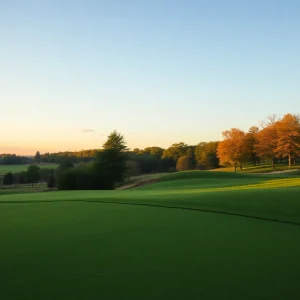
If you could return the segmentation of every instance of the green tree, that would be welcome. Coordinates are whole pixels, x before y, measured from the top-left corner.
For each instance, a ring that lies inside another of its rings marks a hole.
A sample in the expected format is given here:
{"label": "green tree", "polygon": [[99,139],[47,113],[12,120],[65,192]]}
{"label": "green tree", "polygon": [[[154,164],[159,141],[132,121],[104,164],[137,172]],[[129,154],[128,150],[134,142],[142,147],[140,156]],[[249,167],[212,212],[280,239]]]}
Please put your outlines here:
{"label": "green tree", "polygon": [[182,142],[178,143],[176,143],[171,145],[169,148],[164,150],[162,158],[170,158],[174,160],[175,162],[176,163],[179,157],[187,155],[186,154],[186,152],[188,148],[188,145]]}
{"label": "green tree", "polygon": [[130,178],[130,177],[139,175],[140,173],[140,169],[138,163],[134,160],[127,160],[126,163],[127,170],[126,175],[127,176]]}
{"label": "green tree", "polygon": [[71,158],[65,157],[67,158],[63,158],[59,166],[60,171],[66,170],[74,167],[74,164]]}
{"label": "green tree", "polygon": [[40,176],[40,168],[38,166],[34,165],[30,165],[28,168],[26,173],[27,181],[32,184],[32,188],[35,182],[36,184],[39,180]]}
{"label": "green tree", "polygon": [[18,182],[19,184],[23,184],[27,183],[27,172],[25,171],[21,171],[18,175]]}
{"label": "green tree", "polygon": [[127,162],[127,156],[122,152],[117,149],[110,148],[112,149],[105,149],[99,152],[96,157],[94,164],[96,175],[101,183],[101,189],[114,189],[116,183],[120,183],[124,181],[127,171],[126,160]]}
{"label": "green tree", "polygon": [[150,154],[156,156],[157,158],[161,158],[163,154],[164,151],[165,150],[159,147],[155,147],[155,146],[153,147],[148,147],[143,150],[143,153],[148,154]]}
{"label": "green tree", "polygon": [[219,166],[219,159],[217,156],[217,151],[218,143],[220,142],[201,142],[196,146],[195,151],[195,156],[197,168],[203,169],[207,169],[216,168]]}
{"label": "green tree", "polygon": [[37,162],[39,164],[41,160],[41,155],[39,151],[37,151],[35,155],[35,162]]}
{"label": "green tree", "polygon": [[6,185],[10,185],[14,184],[14,177],[12,173],[10,172],[9,172],[5,174],[3,178],[3,184]]}
{"label": "green tree", "polygon": [[52,170],[51,169],[47,182],[47,187],[52,189],[53,188],[55,187],[56,183],[56,179],[54,175],[54,171]]}
{"label": "green tree", "polygon": [[120,152],[123,152],[128,150],[124,137],[119,133],[115,130],[108,136],[108,137],[107,141],[103,144],[103,149],[114,149]]}

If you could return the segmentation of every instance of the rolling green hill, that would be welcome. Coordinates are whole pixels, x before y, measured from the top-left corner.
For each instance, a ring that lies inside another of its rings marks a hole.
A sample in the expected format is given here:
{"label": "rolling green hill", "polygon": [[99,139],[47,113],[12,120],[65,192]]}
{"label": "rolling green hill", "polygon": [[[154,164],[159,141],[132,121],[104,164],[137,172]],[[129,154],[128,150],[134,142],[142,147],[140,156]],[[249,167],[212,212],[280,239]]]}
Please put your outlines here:
{"label": "rolling green hill", "polygon": [[300,177],[283,174],[269,175],[238,174],[222,172],[193,172],[177,173],[163,176],[159,182],[133,189],[110,191],[66,191],[4,195],[0,196],[0,234],[1,238],[0,257],[1,274],[0,289],[4,299],[191,299],[299,299],[298,279],[300,275]]}

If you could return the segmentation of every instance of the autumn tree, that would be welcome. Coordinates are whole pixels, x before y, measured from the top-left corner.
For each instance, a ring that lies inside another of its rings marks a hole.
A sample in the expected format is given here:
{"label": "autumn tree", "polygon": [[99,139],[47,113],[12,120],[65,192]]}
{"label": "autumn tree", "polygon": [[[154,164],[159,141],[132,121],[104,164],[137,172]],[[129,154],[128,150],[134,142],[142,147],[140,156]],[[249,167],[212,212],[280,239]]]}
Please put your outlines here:
{"label": "autumn tree", "polygon": [[298,115],[286,114],[277,124],[277,143],[275,151],[277,157],[288,157],[289,167],[291,167],[292,163],[292,159],[300,155],[300,120]]}
{"label": "autumn tree", "polygon": [[220,159],[220,165],[228,163],[234,166],[235,173],[238,164],[242,170],[242,164],[248,159],[248,155],[245,140],[245,134],[242,130],[235,128],[231,128],[233,129],[225,131],[222,133],[224,140],[218,144],[217,151],[218,158]]}
{"label": "autumn tree", "polygon": [[258,157],[266,159],[267,158],[271,159],[272,163],[272,168],[275,169],[276,153],[277,146],[278,140],[278,134],[277,129],[278,121],[277,121],[275,116],[271,116],[273,117],[269,117],[268,121],[266,123],[262,124],[263,128],[256,134],[256,142],[254,145],[254,150]]}
{"label": "autumn tree", "polygon": [[193,167],[192,161],[190,157],[188,156],[182,156],[178,158],[176,166],[176,170],[179,171],[184,171],[191,170]]}
{"label": "autumn tree", "polygon": [[257,163],[258,163],[260,159],[255,151],[255,147],[254,147],[257,141],[257,133],[259,132],[259,128],[255,126],[252,126],[248,131],[246,134],[245,139],[246,146],[250,160],[253,164],[255,167]]}

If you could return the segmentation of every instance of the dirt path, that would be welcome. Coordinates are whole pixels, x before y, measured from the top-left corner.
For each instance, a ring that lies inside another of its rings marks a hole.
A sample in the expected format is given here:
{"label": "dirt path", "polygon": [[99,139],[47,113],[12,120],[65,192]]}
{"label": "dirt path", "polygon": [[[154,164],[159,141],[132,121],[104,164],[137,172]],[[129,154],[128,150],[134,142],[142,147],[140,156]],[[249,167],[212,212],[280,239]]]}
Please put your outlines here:
{"label": "dirt path", "polygon": [[155,183],[159,181],[159,179],[148,179],[150,180],[146,180],[138,182],[132,183],[134,184],[125,185],[121,187],[117,188],[117,190],[121,190],[134,188],[146,185]]}

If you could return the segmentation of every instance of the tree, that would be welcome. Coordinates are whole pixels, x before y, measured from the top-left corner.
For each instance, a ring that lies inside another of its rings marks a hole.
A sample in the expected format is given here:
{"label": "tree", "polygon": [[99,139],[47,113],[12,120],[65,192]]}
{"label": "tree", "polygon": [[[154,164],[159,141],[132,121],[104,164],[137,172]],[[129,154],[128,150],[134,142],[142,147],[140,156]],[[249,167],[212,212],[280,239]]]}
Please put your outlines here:
{"label": "tree", "polygon": [[114,132],[109,137],[102,150],[97,152],[95,159],[93,162],[85,164],[79,164],[72,168],[65,168],[59,171],[59,175],[57,178],[57,185],[58,189],[69,190],[77,190],[98,189],[107,190],[114,189],[116,184],[124,181],[126,175],[127,169],[126,165],[127,155],[124,150],[127,149],[123,136],[120,135]]}
{"label": "tree", "polygon": [[56,184],[56,180],[54,175],[54,171],[52,170],[51,169],[47,182],[47,187],[52,189],[53,188],[54,188]]}
{"label": "tree", "polygon": [[112,149],[107,149],[100,151],[97,155],[94,163],[95,171],[99,180],[101,183],[101,189],[114,189],[116,183],[123,182],[126,176],[127,169],[126,164],[127,156],[123,152],[119,151],[120,148]]}
{"label": "tree", "polygon": [[37,162],[39,164],[41,160],[41,155],[39,151],[37,151],[35,155],[35,162]]}
{"label": "tree", "polygon": [[18,175],[18,182],[19,184],[23,184],[27,183],[27,172],[25,171],[21,171]]}
{"label": "tree", "polygon": [[191,170],[193,166],[192,165],[192,161],[190,157],[186,156],[182,156],[178,158],[176,166],[176,170],[179,171],[184,171]]}
{"label": "tree", "polygon": [[63,158],[59,166],[60,171],[61,171],[75,167],[74,166],[74,164],[71,158],[66,157],[64,158]]}
{"label": "tree", "polygon": [[148,147],[146,148],[142,151],[142,153],[149,154],[156,156],[157,158],[161,158],[163,154],[164,151],[165,150],[159,147]]}
{"label": "tree", "polygon": [[30,162],[30,158],[21,156],[17,156],[16,154],[0,154],[0,160],[1,164],[6,165],[11,165],[22,164],[29,163]]}
{"label": "tree", "polygon": [[27,177],[26,175],[27,179],[27,181],[32,184],[32,188],[35,182],[36,183],[37,183],[40,177],[40,168],[38,166],[34,165],[30,165],[27,170],[27,175],[26,173]]}
{"label": "tree", "polygon": [[224,140],[218,144],[217,153],[221,164],[228,163],[234,166],[234,170],[236,173],[236,168],[239,163],[242,170],[242,163],[246,161],[248,157],[246,148],[245,143],[245,133],[239,129],[235,128],[231,128],[233,129],[225,131],[221,134],[223,134]]}
{"label": "tree", "polygon": [[107,141],[103,144],[103,150],[98,152],[94,164],[96,171],[100,176],[103,183],[103,189],[114,189],[116,183],[123,182],[126,176],[127,168],[126,164],[127,156],[124,152],[128,149],[124,138],[121,134],[114,130],[108,137]]}
{"label": "tree", "polygon": [[272,168],[275,169],[276,152],[278,140],[277,126],[278,124],[274,117],[270,118],[269,117],[269,122],[266,123],[263,127],[256,135],[256,142],[254,145],[254,150],[258,157],[263,158],[270,158],[272,161]]}
{"label": "tree", "polygon": [[220,142],[201,142],[196,146],[195,151],[195,156],[197,168],[202,169],[206,169],[217,168],[219,165],[219,159],[217,156],[217,151],[218,143]]}
{"label": "tree", "polygon": [[6,185],[10,185],[14,184],[14,177],[12,173],[10,172],[9,172],[5,174],[3,178],[3,184]]}
{"label": "tree", "polygon": [[300,153],[300,121],[299,116],[290,114],[286,114],[282,120],[278,121],[277,126],[277,143],[275,151],[277,157],[288,157],[289,167],[291,167],[292,163],[292,158],[296,158]]}
{"label": "tree", "polygon": [[127,171],[126,176],[130,177],[139,175],[140,173],[140,169],[138,163],[134,160],[127,160],[126,163]]}
{"label": "tree", "polygon": [[188,148],[188,145],[182,142],[178,143],[176,143],[171,145],[168,149],[164,150],[162,158],[170,158],[174,160],[175,162],[176,163],[179,157],[187,155],[186,154],[186,152]]}
{"label": "tree", "polygon": [[248,131],[246,134],[245,139],[246,147],[249,154],[249,157],[254,166],[258,163],[260,159],[259,158],[255,151],[255,145],[257,141],[257,133],[259,132],[259,128],[255,126],[252,126]]}
{"label": "tree", "polygon": [[124,137],[121,134],[114,130],[108,137],[107,141],[103,144],[103,149],[114,149],[120,152],[123,152],[128,150]]}

